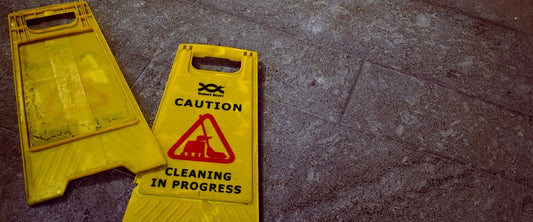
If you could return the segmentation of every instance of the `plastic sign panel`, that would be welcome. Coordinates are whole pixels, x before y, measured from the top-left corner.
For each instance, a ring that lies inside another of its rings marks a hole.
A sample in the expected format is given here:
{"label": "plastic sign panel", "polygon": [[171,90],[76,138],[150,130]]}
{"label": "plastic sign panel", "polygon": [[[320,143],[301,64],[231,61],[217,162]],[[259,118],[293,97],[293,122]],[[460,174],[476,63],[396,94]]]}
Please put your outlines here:
{"label": "plastic sign panel", "polygon": [[[257,53],[245,50],[216,46],[189,44],[184,44],[179,47],[159,108],[152,130],[166,158],[168,165],[161,168],[140,173],[136,178],[137,186],[134,190],[124,217],[124,221],[155,220],[214,221],[259,221],[258,172],[258,154]],[[241,63],[237,72],[224,72],[198,69],[193,66],[193,58],[218,58]]]}
{"label": "plastic sign panel", "polygon": [[[105,40],[87,3],[81,1],[15,12],[9,15],[9,28],[11,40],[13,68],[17,101],[18,119],[27,198],[29,205],[63,195],[68,181],[119,166],[124,166],[134,173],[164,165],[165,159],[140,110]],[[53,21],[64,21],[69,22],[56,24],[47,27],[38,25]]]}

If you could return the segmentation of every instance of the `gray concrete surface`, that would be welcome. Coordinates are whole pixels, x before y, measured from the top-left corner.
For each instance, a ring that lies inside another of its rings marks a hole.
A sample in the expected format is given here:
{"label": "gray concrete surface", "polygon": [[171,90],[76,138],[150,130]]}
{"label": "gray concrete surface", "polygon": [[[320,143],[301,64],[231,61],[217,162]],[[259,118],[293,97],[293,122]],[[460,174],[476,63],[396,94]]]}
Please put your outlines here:
{"label": "gray concrete surface", "polygon": [[[198,43],[228,46],[256,51],[260,57],[260,121],[261,211],[263,221],[533,221],[533,37],[532,0],[496,1],[435,1],[431,0],[337,1],[206,1],[202,0],[164,1],[134,0],[130,1],[88,1],[95,16],[148,122],[152,124],[179,43]],[[33,206],[26,205],[16,115],[16,109],[7,20],[8,13],[63,1],[38,2],[7,0],[0,4],[0,46],[0,103],[0,139],[3,150],[0,160],[0,196],[2,200],[1,221],[120,221],[127,205],[134,175],[121,168],[72,181],[63,197]]]}

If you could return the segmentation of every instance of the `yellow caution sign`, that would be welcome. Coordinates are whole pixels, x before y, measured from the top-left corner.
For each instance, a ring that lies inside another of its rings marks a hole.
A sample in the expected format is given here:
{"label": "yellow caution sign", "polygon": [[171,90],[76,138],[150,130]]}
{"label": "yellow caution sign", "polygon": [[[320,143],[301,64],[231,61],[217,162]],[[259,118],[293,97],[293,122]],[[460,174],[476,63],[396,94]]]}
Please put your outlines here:
{"label": "yellow caution sign", "polygon": [[165,159],[142,114],[105,40],[87,3],[81,1],[15,12],[9,15],[9,27],[11,40],[13,68],[17,101],[20,138],[28,203],[34,204],[63,194],[68,181],[123,165],[134,173],[166,164]]}
{"label": "yellow caution sign", "polygon": [[[167,160],[167,166],[137,174],[136,180],[137,186],[134,190],[123,221],[259,221],[258,172],[258,147],[257,56],[256,52],[218,46],[187,44],[181,44],[178,50],[152,130]],[[197,69],[191,64],[195,57],[200,58],[212,57],[226,59],[241,63],[239,70],[231,73]]]}

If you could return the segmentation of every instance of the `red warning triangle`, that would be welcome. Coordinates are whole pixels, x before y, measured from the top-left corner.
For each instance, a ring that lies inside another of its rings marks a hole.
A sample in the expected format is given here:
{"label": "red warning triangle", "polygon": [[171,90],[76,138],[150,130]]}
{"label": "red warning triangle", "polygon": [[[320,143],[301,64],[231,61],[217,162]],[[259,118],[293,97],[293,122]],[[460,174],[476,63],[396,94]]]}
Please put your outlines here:
{"label": "red warning triangle", "polygon": [[[197,161],[217,163],[231,163],[235,160],[235,156],[225,137],[221,131],[219,126],[213,116],[209,113],[200,116],[198,120],[194,123],[168,151],[168,156],[173,159]],[[209,141],[212,137],[207,134],[204,123],[206,119],[210,121],[220,140],[225,149],[226,153],[222,152],[218,152],[210,146]],[[199,135],[195,138],[188,139],[194,131],[195,132],[198,127],[202,128],[203,135]],[[180,153],[176,154],[176,152],[184,143],[184,146]]]}

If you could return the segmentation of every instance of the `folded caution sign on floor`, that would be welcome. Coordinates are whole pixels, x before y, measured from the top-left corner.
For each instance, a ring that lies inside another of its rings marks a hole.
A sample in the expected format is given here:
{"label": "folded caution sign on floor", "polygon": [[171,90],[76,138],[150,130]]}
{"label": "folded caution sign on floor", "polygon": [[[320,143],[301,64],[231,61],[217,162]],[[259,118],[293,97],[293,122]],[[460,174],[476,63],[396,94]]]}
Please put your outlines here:
{"label": "folded caution sign on floor", "polygon": [[[137,186],[134,190],[124,217],[124,221],[155,221],[168,219],[174,221],[178,220],[189,221],[259,221],[258,157],[257,52],[217,46],[185,44],[179,47],[152,130],[167,160],[168,166],[138,174],[136,180]],[[205,58],[208,57],[220,58],[240,63],[240,70],[231,73],[198,69],[191,65],[194,58]]]}
{"label": "folded caution sign on floor", "polygon": [[113,56],[86,2],[75,2],[15,12],[9,15],[9,25],[11,41],[14,77],[17,100],[19,128],[28,203],[32,204],[62,195],[69,180],[81,177],[119,166],[124,166],[133,172],[137,172],[164,165],[165,160]]}

